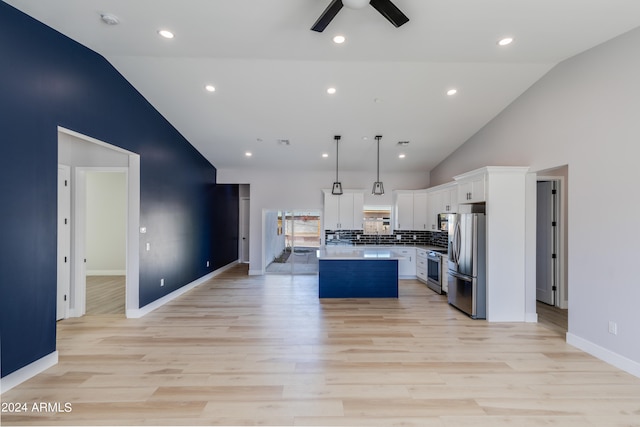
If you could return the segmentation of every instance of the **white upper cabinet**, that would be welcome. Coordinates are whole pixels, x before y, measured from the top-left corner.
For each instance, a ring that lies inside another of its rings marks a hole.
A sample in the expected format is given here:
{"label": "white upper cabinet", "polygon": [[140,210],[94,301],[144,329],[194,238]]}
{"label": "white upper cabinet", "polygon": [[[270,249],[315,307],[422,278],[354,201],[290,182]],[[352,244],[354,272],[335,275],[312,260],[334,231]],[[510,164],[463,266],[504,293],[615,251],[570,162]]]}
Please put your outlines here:
{"label": "white upper cabinet", "polygon": [[324,228],[328,230],[363,230],[363,214],[364,194],[364,190],[344,190],[343,195],[335,195],[331,194],[331,190],[323,190],[324,194]]}
{"label": "white upper cabinet", "polygon": [[427,203],[428,209],[428,230],[435,231],[439,231],[437,220],[439,214],[448,213],[455,213],[458,209],[458,191],[456,183],[447,183],[429,190]]}
{"label": "white upper cabinet", "polygon": [[486,171],[480,170],[481,171],[466,174],[456,177],[455,178],[458,183],[458,203],[463,204],[485,202],[486,200],[485,190],[486,186]]}
{"label": "white upper cabinet", "polygon": [[427,194],[426,190],[418,190],[413,193],[413,230],[426,230],[430,229],[428,222],[428,205]]}
{"label": "white upper cabinet", "polygon": [[394,190],[395,208],[395,213],[394,230],[412,230],[414,226],[414,190]]}

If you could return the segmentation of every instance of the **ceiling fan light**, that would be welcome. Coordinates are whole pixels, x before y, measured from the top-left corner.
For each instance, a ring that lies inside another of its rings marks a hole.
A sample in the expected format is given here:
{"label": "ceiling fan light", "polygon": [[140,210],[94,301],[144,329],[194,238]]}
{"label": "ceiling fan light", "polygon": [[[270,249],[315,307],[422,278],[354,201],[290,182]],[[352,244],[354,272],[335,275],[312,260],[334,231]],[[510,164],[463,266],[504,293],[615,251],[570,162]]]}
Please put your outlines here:
{"label": "ceiling fan light", "polygon": [[361,9],[365,7],[371,1],[367,0],[342,0],[344,6],[351,9]]}

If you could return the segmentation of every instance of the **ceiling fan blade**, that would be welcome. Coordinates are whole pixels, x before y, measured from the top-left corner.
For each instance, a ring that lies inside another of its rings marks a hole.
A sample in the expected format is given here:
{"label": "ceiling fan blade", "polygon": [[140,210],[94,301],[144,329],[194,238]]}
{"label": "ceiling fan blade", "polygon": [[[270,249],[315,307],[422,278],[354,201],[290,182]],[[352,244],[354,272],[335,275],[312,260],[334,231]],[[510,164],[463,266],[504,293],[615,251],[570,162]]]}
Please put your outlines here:
{"label": "ceiling fan blade", "polygon": [[409,21],[409,18],[402,12],[389,0],[371,0],[370,5],[372,6],[390,22],[396,27],[399,27]]}
{"label": "ceiling fan blade", "polygon": [[337,14],[342,8],[343,4],[341,0],[332,0],[332,1],[322,14],[310,29],[317,32],[322,32],[334,18]]}

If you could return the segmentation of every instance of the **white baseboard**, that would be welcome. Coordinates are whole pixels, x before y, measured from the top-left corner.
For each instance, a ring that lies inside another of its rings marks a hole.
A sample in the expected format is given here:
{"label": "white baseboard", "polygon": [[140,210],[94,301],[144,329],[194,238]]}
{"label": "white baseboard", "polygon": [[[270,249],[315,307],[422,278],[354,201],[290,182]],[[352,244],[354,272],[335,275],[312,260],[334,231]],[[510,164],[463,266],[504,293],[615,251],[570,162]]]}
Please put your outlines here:
{"label": "white baseboard", "polygon": [[538,321],[538,317],[537,313],[525,313],[525,322],[528,323],[537,323]]}
{"label": "white baseboard", "polygon": [[582,338],[570,333],[566,333],[566,342],[571,345],[590,354],[595,357],[604,361],[639,378],[640,378],[640,363],[634,361],[609,350]]}
{"label": "white baseboard", "polygon": [[238,264],[237,260],[210,273],[176,290],[171,293],[140,308],[136,309],[126,309],[126,318],[140,318],[156,309],[173,300],[203,283],[211,279]]}
{"label": "white baseboard", "polygon": [[89,276],[126,276],[126,270],[87,270],[86,275]]}
{"label": "white baseboard", "polygon": [[47,355],[16,371],[0,379],[0,394],[1,394],[9,390],[35,376],[58,363],[58,352],[55,351]]}
{"label": "white baseboard", "polygon": [[248,274],[248,275],[252,276],[259,275],[263,275],[263,274],[262,270],[253,270],[249,269]]}

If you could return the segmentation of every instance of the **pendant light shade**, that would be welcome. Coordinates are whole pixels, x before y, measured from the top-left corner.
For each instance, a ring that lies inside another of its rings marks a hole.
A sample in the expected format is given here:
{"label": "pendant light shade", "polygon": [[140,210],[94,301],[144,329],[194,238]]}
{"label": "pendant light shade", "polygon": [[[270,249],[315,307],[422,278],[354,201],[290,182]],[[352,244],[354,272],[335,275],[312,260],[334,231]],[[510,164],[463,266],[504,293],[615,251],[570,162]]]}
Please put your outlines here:
{"label": "pendant light shade", "polygon": [[338,135],[337,134],[334,138],[336,142],[336,179],[332,187],[332,194],[335,195],[341,195],[343,194],[342,185],[339,181],[338,176],[338,152],[339,152],[338,148],[339,140],[342,138]]}
{"label": "pendant light shade", "polygon": [[374,181],[372,192],[373,195],[383,195],[384,193],[384,189],[383,184],[380,180],[379,173],[380,166],[379,168],[380,162],[380,140],[382,137],[381,135],[377,135],[375,138],[377,141],[377,178],[375,183]]}

